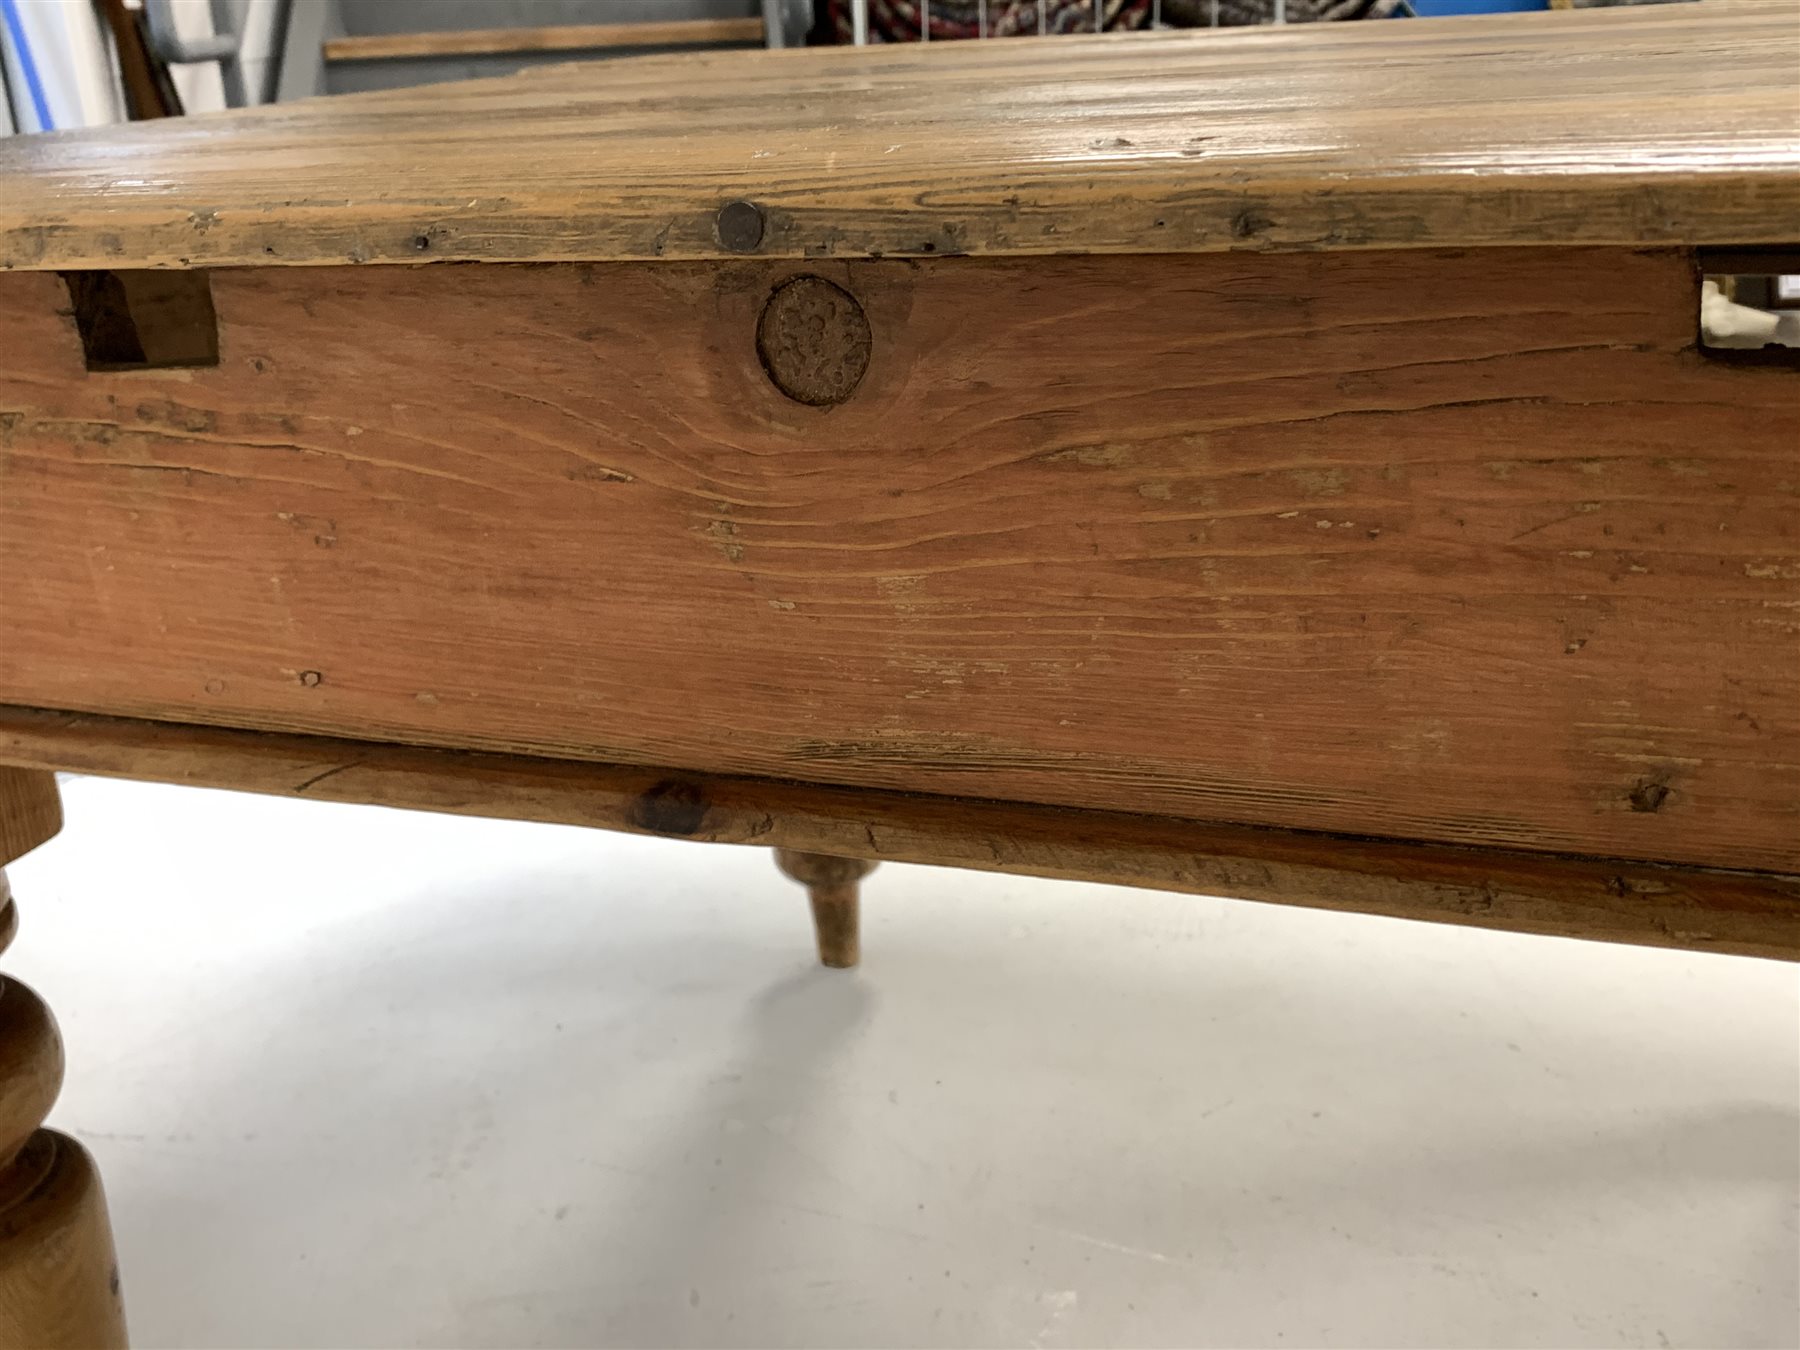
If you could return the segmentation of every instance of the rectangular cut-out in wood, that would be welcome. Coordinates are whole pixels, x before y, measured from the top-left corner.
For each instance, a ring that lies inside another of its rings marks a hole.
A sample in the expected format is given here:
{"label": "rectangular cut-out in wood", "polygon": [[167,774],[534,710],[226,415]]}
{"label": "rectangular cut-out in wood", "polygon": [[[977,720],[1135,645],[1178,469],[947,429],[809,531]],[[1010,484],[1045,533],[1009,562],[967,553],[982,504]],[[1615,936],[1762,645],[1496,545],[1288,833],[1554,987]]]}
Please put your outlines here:
{"label": "rectangular cut-out in wood", "polygon": [[1700,319],[1702,351],[1715,359],[1789,365],[1800,369],[1800,293],[1800,247],[1782,248],[1701,249],[1698,257],[1704,285]]}
{"label": "rectangular cut-out in wood", "polygon": [[[1778,871],[1794,870],[1800,831],[1800,407],[1792,371],[1719,365],[1695,352],[1696,264],[1687,251],[1492,249],[1135,258],[225,270],[211,276],[221,335],[217,369],[89,374],[51,275],[0,276],[0,624],[0,702],[1338,832]],[[853,295],[868,323],[868,365],[843,403],[808,407],[774,387],[756,338],[765,300],[801,272]]]}
{"label": "rectangular cut-out in wood", "polygon": [[106,371],[216,365],[218,360],[217,325],[205,271],[107,270],[63,273],[73,316],[89,370]]}

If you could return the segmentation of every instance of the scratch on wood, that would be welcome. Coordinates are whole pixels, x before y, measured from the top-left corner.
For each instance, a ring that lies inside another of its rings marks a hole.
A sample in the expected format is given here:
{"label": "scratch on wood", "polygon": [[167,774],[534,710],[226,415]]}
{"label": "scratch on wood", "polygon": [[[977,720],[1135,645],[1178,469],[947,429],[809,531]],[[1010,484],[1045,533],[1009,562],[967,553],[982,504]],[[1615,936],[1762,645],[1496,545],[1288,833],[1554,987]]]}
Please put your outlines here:
{"label": "scratch on wood", "polygon": [[318,784],[333,777],[361,766],[365,761],[357,760],[338,765],[317,774],[297,784],[292,790],[297,795],[303,795]]}

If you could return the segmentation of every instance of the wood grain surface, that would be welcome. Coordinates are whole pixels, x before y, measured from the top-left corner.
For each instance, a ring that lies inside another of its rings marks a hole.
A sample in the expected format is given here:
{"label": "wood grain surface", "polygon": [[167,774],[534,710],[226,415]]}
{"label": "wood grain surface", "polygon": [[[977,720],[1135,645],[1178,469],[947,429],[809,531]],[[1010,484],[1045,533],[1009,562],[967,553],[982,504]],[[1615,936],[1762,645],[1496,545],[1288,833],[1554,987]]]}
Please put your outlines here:
{"label": "wood grain surface", "polygon": [[42,1350],[125,1350],[128,1340],[119,1272],[103,1188],[94,1161],[81,1144],[56,1130],[39,1129],[0,1178],[0,1344]]}
{"label": "wood grain surface", "polygon": [[0,762],[330,801],[583,825],[667,837],[1128,885],[1517,931],[1787,959],[1800,959],[1800,877],[1363,839],[954,798],[410,747],[0,708]]}
{"label": "wood grain surface", "polygon": [[[127,1345],[119,1277],[104,1197],[92,1160],[77,1142],[41,1125],[56,1101],[64,1075],[64,1052],[55,1021],[40,996],[16,978],[0,977],[0,1346],[53,1350],[113,1350]],[[6,950],[18,930],[18,917],[3,865],[56,832],[62,822],[54,774],[41,768],[0,767],[0,951]]]}
{"label": "wood grain surface", "polygon": [[723,257],[714,217],[724,202],[747,197],[765,211],[760,253],[778,257],[1330,249],[1507,244],[1800,242],[1800,9],[1793,0],[1709,0],[1705,4],[1186,33],[647,57],[447,86],[390,91],[0,142],[0,268],[168,267],[476,259],[517,261]]}
{"label": "wood grain surface", "polygon": [[[53,775],[34,770],[0,767],[0,869],[56,836],[63,824],[60,796]],[[6,898],[3,872],[0,872],[0,899]]]}
{"label": "wood grain surface", "polygon": [[352,35],[329,38],[322,45],[326,61],[362,61],[559,51],[576,51],[615,47],[685,46],[736,43],[763,43],[764,27],[761,17],[554,25],[483,29],[437,30]]}
{"label": "wood grain surface", "polygon": [[806,886],[814,924],[817,947],[822,965],[839,969],[854,968],[860,961],[860,883],[878,864],[865,859],[805,852],[777,846],[774,857],[782,873]]}
{"label": "wood grain surface", "polygon": [[759,310],[798,267],[765,263],[215,272],[219,367],[86,373],[62,281],[42,274],[0,280],[0,702],[1405,838],[1800,872],[1800,372],[1712,363],[1692,350],[1697,280],[1682,253],[1520,250],[817,265],[866,311],[873,357],[847,403],[815,409],[778,393],[755,353]]}

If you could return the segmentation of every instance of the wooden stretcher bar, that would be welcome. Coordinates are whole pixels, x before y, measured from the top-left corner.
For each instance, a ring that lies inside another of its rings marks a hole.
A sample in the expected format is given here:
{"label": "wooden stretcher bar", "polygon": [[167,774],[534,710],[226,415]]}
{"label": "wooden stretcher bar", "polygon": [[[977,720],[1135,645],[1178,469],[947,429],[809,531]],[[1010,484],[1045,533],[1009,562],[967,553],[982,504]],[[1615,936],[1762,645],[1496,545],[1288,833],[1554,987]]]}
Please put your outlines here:
{"label": "wooden stretcher bar", "polygon": [[587,763],[159,723],[22,709],[0,709],[0,759],[27,766],[316,800],[578,825],[685,840],[783,848],[821,854],[1130,885],[1540,934],[1786,959],[1800,953],[1800,879],[1755,872],[1681,867],[1206,824],[1102,810],[1036,808],[1000,802]]}

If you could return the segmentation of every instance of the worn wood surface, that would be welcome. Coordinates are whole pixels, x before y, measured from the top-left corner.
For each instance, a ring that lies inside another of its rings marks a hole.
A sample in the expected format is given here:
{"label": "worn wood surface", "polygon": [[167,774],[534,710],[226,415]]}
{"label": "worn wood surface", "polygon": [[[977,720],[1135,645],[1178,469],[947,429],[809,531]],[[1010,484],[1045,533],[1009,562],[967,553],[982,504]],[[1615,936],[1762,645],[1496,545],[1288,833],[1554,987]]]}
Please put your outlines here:
{"label": "worn wood surface", "polygon": [[137,126],[0,140],[0,268],[720,257],[714,214],[733,197],[757,201],[768,216],[759,251],[785,257],[1667,242],[1800,242],[1800,10],[1792,0],[1714,0],[1615,10],[1072,38],[672,56],[532,72],[496,80],[341,97]]}
{"label": "worn wood surface", "polygon": [[877,864],[866,859],[805,852],[777,847],[774,857],[782,872],[807,888],[820,960],[827,967],[843,969],[854,968],[860,962],[860,883]]}
{"label": "worn wood surface", "polygon": [[[15,1350],[113,1350],[126,1342],[118,1273],[104,1197],[91,1159],[77,1142],[41,1125],[60,1092],[64,1069],[63,1046],[54,1021],[39,995],[20,981],[0,978],[0,1347]],[[0,869],[0,951],[9,944],[18,925],[4,871]]]}
{"label": "worn wood surface", "polygon": [[1800,877],[1374,840],[975,800],[295,736],[0,707],[0,762],[295,797],[587,826],[701,841],[781,847],[804,852],[1102,882],[1525,932],[1800,960]]}
{"label": "worn wood surface", "polygon": [[341,36],[325,40],[322,51],[327,61],[386,60],[557,51],[578,51],[614,47],[689,46],[734,43],[762,43],[765,29],[760,17],[552,25],[491,29],[436,30]]}
{"label": "worn wood surface", "polygon": [[37,1130],[11,1165],[0,1173],[0,1346],[31,1350],[122,1350],[128,1344],[119,1275],[105,1197],[95,1163],[80,1143],[56,1130]]}
{"label": "worn wood surface", "polygon": [[[59,1094],[64,1068],[62,1047],[57,1028],[41,998],[32,989],[13,978],[0,979],[0,1181],[31,1135],[41,1126]],[[18,927],[14,905],[4,871],[0,871],[0,932],[9,944]],[[4,1202],[0,1199],[0,1227],[3,1227]]]}
{"label": "worn wood surface", "polygon": [[37,771],[0,767],[0,869],[54,837],[60,831],[63,821],[60,798],[53,775]]}
{"label": "worn wood surface", "polygon": [[1794,370],[1721,366],[1692,351],[1696,281],[1680,253],[1520,251],[863,264],[825,268],[866,312],[874,356],[847,403],[810,408],[776,391],[755,351],[758,311],[793,268],[778,264],[243,271],[212,276],[222,351],[218,368],[88,374],[55,276],[0,276],[0,702],[1347,832],[1800,871],[1800,410]]}

